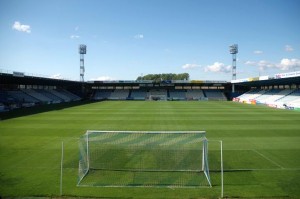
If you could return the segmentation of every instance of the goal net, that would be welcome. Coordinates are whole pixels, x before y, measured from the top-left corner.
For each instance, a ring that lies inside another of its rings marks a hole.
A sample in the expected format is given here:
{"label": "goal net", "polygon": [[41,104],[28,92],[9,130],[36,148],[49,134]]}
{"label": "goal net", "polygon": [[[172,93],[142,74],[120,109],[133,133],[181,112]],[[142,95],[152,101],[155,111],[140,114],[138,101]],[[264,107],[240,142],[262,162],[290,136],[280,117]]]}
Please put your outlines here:
{"label": "goal net", "polygon": [[167,101],[167,96],[165,95],[149,95],[149,100],[152,101]]}
{"label": "goal net", "polygon": [[123,131],[87,131],[84,135],[80,137],[79,144],[80,157],[79,162],[79,175],[78,186],[122,187],[211,187],[208,160],[208,146],[204,131],[184,131],[180,132],[176,131],[157,132]]}

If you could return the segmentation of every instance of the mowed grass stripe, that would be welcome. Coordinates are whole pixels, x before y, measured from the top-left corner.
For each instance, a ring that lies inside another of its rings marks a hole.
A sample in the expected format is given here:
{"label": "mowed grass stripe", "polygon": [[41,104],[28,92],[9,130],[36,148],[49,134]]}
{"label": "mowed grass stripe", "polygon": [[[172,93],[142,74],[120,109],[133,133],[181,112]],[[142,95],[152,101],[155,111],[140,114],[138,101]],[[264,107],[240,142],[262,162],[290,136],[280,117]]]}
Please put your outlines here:
{"label": "mowed grass stripe", "polygon": [[[136,189],[115,189],[89,188],[83,189],[76,187],[78,167],[78,140],[72,138],[81,136],[87,129],[106,130],[180,130],[206,130],[208,138],[223,139],[224,155],[224,169],[233,171],[224,173],[225,190],[225,196],[234,197],[287,197],[300,198],[300,171],[296,169],[300,167],[299,155],[300,151],[300,112],[274,109],[267,107],[242,104],[230,102],[128,102],[118,101],[93,103],[0,121],[0,196],[57,196],[59,192],[59,170],[54,168],[56,162],[59,169],[60,155],[60,145],[62,140],[67,140],[65,156],[64,194],[72,196],[145,198],[204,198],[208,197],[215,198],[219,196],[220,192],[219,182],[212,182],[216,187],[209,189],[183,189],[177,190],[144,188]],[[251,150],[256,150],[278,163],[289,170],[273,170],[277,167]],[[48,146],[49,150],[39,153],[38,148],[42,145]],[[20,164],[28,153],[31,157],[24,165]],[[254,171],[236,171],[236,169],[250,168]],[[218,180],[217,174],[212,173],[213,179]],[[19,165],[14,167],[9,165]]]}

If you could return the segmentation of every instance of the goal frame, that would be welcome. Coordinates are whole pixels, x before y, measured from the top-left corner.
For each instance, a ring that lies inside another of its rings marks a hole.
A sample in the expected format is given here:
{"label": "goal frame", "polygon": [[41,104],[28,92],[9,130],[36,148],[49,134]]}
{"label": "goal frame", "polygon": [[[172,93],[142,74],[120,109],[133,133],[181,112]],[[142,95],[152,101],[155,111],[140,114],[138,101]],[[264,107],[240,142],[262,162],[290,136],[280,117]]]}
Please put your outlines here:
{"label": "goal frame", "polygon": [[[200,134],[203,136],[202,153],[202,160],[201,171],[203,172],[208,183],[208,186],[204,186],[207,187],[212,187],[211,181],[209,173],[208,158],[208,140],[205,135],[206,135],[206,131],[107,131],[91,130],[87,130],[85,134],[81,136],[86,136],[86,154],[87,162],[86,160],[87,166],[87,168],[82,177],[81,178],[79,174],[79,179],[77,185],[78,186],[85,186],[87,185],[82,185],[80,184],[83,179],[88,175],[90,168],[90,158],[89,139],[89,135],[93,133],[120,133],[141,134]],[[102,186],[93,186],[96,187],[161,187],[156,185],[152,186],[131,186],[125,185],[127,186],[117,185],[108,185]],[[193,188],[204,187],[202,186],[190,186],[192,187],[186,186],[175,186],[173,187],[180,188]],[[181,171],[197,171],[195,170],[178,170]],[[79,173],[80,173],[80,160],[79,162]],[[164,172],[164,169],[159,171]]]}

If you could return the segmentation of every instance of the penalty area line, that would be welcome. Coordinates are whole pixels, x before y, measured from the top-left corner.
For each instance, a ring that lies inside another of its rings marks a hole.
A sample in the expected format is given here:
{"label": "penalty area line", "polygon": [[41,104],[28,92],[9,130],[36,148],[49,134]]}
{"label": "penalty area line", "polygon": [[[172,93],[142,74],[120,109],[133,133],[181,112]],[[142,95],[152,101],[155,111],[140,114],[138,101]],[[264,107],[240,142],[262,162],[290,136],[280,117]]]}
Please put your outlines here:
{"label": "penalty area line", "polygon": [[254,149],[251,151],[253,151],[259,155],[272,163],[281,169],[283,169],[285,168],[281,166],[281,165],[269,158],[263,154]]}
{"label": "penalty area line", "polygon": [[250,168],[252,169],[248,168],[250,169],[244,168],[240,168],[238,169],[225,169],[224,172],[231,172],[238,171],[236,172],[241,171],[241,172],[246,171],[300,171],[300,168],[281,168],[283,169],[279,168],[269,169],[265,168],[267,169],[259,168]]}

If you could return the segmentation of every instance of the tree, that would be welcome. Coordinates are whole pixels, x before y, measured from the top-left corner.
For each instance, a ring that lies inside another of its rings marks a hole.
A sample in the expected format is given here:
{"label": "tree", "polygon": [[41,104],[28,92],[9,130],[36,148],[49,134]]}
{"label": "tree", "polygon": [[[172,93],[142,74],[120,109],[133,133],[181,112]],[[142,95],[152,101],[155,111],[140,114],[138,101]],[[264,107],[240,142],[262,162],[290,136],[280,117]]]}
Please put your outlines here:
{"label": "tree", "polygon": [[166,80],[189,80],[189,74],[187,73],[173,74],[175,73],[168,73],[164,74],[148,74],[144,76],[140,76],[136,79],[139,80],[152,80],[158,82]]}

